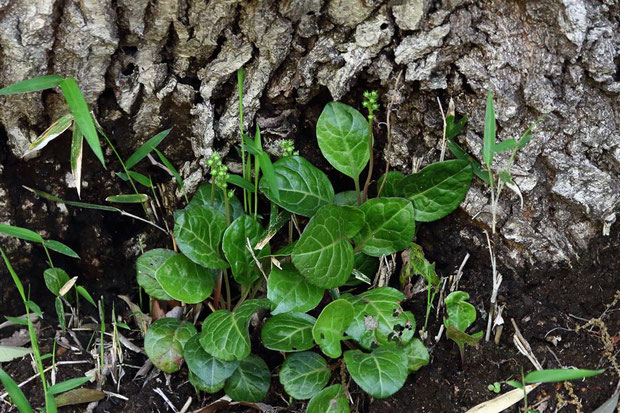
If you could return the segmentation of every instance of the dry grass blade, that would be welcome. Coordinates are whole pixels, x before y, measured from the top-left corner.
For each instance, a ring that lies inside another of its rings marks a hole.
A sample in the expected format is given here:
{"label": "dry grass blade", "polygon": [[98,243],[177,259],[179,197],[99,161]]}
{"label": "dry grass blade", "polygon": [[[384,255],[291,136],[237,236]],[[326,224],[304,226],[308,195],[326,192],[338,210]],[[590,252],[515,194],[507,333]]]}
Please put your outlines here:
{"label": "dry grass blade", "polygon": [[[524,392],[522,389],[515,389],[493,399],[478,405],[467,411],[466,413],[500,413],[506,409],[523,400]],[[526,385],[526,392],[528,394],[538,386],[538,384]]]}

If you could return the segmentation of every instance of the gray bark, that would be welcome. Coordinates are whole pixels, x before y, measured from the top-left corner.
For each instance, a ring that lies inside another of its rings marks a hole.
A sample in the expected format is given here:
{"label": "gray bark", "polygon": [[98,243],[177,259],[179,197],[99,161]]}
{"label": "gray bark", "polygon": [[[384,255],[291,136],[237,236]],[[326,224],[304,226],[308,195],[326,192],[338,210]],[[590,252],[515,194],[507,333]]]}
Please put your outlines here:
{"label": "gray bark", "polygon": [[[442,122],[436,98],[440,97],[445,107],[449,98],[455,100],[457,112],[470,117],[463,143],[477,157],[481,148],[485,98],[488,89],[494,90],[500,139],[516,138],[543,113],[549,114],[532,140],[517,158],[513,173],[526,201],[522,211],[515,195],[504,196],[499,209],[499,230],[509,243],[504,255],[506,264],[516,266],[537,262],[558,263],[574,260],[593,238],[609,232],[619,206],[620,136],[620,7],[615,0],[527,0],[523,1],[423,0],[209,0],[6,0],[0,1],[0,84],[5,85],[34,76],[52,73],[75,76],[100,119],[128,119],[133,149],[164,127],[163,120],[172,115],[185,132],[172,137],[190,140],[193,154],[187,154],[182,170],[192,189],[204,178],[204,158],[210,155],[215,141],[226,150],[238,139],[238,114],[235,70],[246,66],[244,101],[246,127],[258,123],[273,148],[280,138],[315,139],[301,134],[305,111],[326,89],[333,99],[359,100],[364,87],[379,87],[384,111],[389,98],[396,97],[393,127],[394,151],[384,155],[398,169],[410,173],[412,157],[423,157],[422,166],[438,159]],[[0,123],[13,156],[20,156],[43,127],[66,110],[59,94],[31,94],[1,98]],[[490,225],[488,189],[476,181],[462,207],[479,225]],[[0,167],[0,221],[10,222],[8,198]],[[117,105],[101,105],[104,92],[112,91]],[[398,90],[392,90],[401,70],[404,82]],[[479,233],[464,231],[462,237],[479,240]]]}

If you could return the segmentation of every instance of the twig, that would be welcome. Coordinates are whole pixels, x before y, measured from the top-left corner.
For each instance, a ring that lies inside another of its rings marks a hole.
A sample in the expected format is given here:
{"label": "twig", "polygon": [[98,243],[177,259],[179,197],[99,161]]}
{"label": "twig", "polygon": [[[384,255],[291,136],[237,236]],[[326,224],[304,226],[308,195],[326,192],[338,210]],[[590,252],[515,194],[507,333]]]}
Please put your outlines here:
{"label": "twig", "polygon": [[401,70],[398,75],[396,81],[394,88],[394,93],[388,104],[387,111],[387,117],[386,121],[387,131],[387,147],[385,151],[386,163],[386,169],[384,174],[384,178],[382,181],[377,194],[377,197],[380,197],[382,191],[390,168],[390,157],[392,144],[391,131],[391,118],[392,108],[398,94],[398,89],[401,77],[403,71]]}
{"label": "twig", "polygon": [[160,388],[156,388],[155,387],[154,392],[158,394],[175,413],[179,413],[178,409],[172,403],[163,392]]}
{"label": "twig", "polygon": [[446,141],[446,136],[447,126],[446,117],[440,100],[437,96],[437,101],[439,106],[442,118],[443,124],[443,134],[441,148],[440,158],[440,162],[443,162],[445,157]]}

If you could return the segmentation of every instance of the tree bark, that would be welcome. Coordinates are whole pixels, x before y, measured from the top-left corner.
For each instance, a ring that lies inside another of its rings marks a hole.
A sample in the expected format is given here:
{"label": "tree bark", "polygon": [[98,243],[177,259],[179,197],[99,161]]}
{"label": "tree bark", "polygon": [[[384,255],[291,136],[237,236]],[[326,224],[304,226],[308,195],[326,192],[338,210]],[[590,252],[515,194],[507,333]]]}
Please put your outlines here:
{"label": "tree bark", "polygon": [[[388,101],[395,99],[392,127],[393,152],[381,154],[397,169],[410,173],[413,158],[420,158],[423,165],[438,160],[443,126],[437,98],[446,109],[450,98],[455,100],[457,115],[468,114],[469,124],[461,141],[470,153],[480,158],[485,98],[489,88],[494,92],[500,139],[517,138],[542,114],[548,114],[517,158],[513,173],[526,201],[521,209],[516,195],[505,196],[499,206],[499,231],[505,239],[506,264],[517,267],[537,262],[560,263],[574,260],[593,238],[608,234],[619,206],[620,136],[620,7],[615,0],[522,0],[518,1],[418,0],[158,0],[1,0],[0,5],[0,85],[5,85],[35,76],[53,73],[75,77],[101,122],[123,131],[110,133],[127,156],[157,131],[172,126],[174,145],[191,146],[192,153],[175,153],[190,191],[206,178],[204,160],[216,147],[224,154],[239,141],[236,70],[245,66],[244,101],[244,127],[260,125],[268,148],[277,148],[280,139],[293,138],[301,149],[314,145],[314,124],[325,102],[340,99],[359,107],[363,89],[379,89],[382,99],[380,119],[384,123]],[[20,157],[37,134],[67,110],[59,93],[45,92],[0,98],[0,141],[6,140],[12,156]],[[473,185],[462,208],[480,225],[490,226],[489,190],[479,181]],[[11,198],[0,166],[0,221],[8,222],[21,200]],[[385,141],[386,130],[382,124],[376,129],[379,144]],[[462,237],[483,239],[466,231]],[[402,71],[401,87],[393,88]]]}

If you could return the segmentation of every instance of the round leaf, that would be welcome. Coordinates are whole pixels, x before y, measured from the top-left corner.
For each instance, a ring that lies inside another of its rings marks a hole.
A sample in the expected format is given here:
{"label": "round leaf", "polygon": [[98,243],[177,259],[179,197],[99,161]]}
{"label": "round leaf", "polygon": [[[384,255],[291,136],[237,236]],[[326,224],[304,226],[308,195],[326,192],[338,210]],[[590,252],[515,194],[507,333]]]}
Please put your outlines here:
{"label": "round leaf", "polygon": [[259,357],[254,355],[250,355],[240,362],[238,367],[232,375],[226,382],[224,388],[227,395],[232,399],[236,401],[257,402],[261,401],[266,395],[269,389],[271,374],[269,369],[265,362]]}
{"label": "round leaf", "polygon": [[348,279],[352,271],[354,258],[353,249],[347,238],[347,219],[345,207],[329,205],[321,208],[306,226],[293,251],[292,260],[295,266],[310,283],[323,288],[333,288],[343,285]]}
{"label": "round leaf", "polygon": [[469,188],[473,174],[470,164],[464,160],[450,160],[429,165],[419,172],[406,177],[399,183],[398,188],[399,195],[412,201],[415,211],[415,221],[428,222],[440,219],[452,212],[458,207],[465,197]]}
{"label": "round leaf", "polygon": [[227,310],[219,310],[209,315],[205,320],[203,324],[200,340],[200,344],[206,352],[218,359],[226,361],[243,360],[250,354],[250,339],[248,329],[249,320],[252,315],[261,308],[265,308],[269,305],[268,300],[249,300],[245,302],[233,313]]}
{"label": "round leaf", "polygon": [[174,251],[163,249],[153,249],[142,254],[136,261],[137,282],[145,291],[150,296],[162,300],[171,300],[172,298],[164,290],[156,279],[156,272],[165,262],[168,259],[176,254]]}
{"label": "round leaf", "polygon": [[[236,282],[240,284],[247,285],[261,277],[261,273],[248,249],[247,239],[250,238],[250,243],[253,247],[265,236],[266,232],[264,228],[255,220],[247,215],[242,215],[230,224],[223,235],[222,248],[227,259],[231,266],[231,270]],[[255,255],[258,257],[269,255],[271,251],[268,243],[261,251],[255,251]]]}
{"label": "round leaf", "polygon": [[408,372],[414,372],[418,370],[422,367],[428,365],[430,361],[430,356],[427,349],[421,340],[414,338],[404,347],[405,353],[407,354],[408,362]]}
{"label": "round leaf", "polygon": [[197,390],[206,392],[211,394],[219,391],[223,389],[225,384],[225,380],[213,386],[210,386],[205,382],[198,376],[190,370],[188,373],[188,377],[189,381]]}
{"label": "round leaf", "polygon": [[402,348],[394,347],[379,347],[369,354],[358,350],[349,350],[344,353],[344,357],[345,363],[350,374],[354,381],[366,392],[376,398],[386,398],[397,392],[405,383],[408,373],[407,367],[408,363],[407,355]]}
{"label": "round leaf", "polygon": [[415,325],[411,326],[411,320],[406,316],[402,316],[402,311],[399,304],[405,297],[400,291],[390,287],[379,287],[358,295],[345,298],[354,306],[354,314],[353,321],[347,329],[346,334],[352,337],[365,349],[370,349],[378,344],[388,344],[392,342],[400,329],[403,333],[407,326],[414,327],[406,333],[415,330]]}
{"label": "round leaf", "polygon": [[320,302],[323,296],[323,289],[308,283],[290,263],[284,263],[281,270],[274,266],[267,280],[267,298],[272,302],[275,307],[271,312],[272,315],[289,312],[306,312],[315,308]]}
{"label": "round leaf", "polygon": [[[383,174],[378,180],[376,185],[377,189],[377,194],[382,184],[383,186],[382,191],[380,195],[383,197],[399,197],[398,188],[397,190],[399,184],[405,176],[404,174],[398,171],[391,171],[386,174]],[[382,181],[385,180],[385,183]]]}
{"label": "round leaf", "polygon": [[190,370],[200,379],[199,383],[211,388],[223,387],[225,380],[232,375],[239,365],[239,361],[231,361],[233,362],[219,360],[207,353],[199,343],[200,335],[196,334],[184,345],[184,358]]}
{"label": "round leaf", "polygon": [[318,145],[323,155],[335,169],[356,180],[369,161],[369,130],[368,121],[360,112],[348,105],[337,102],[330,102],[325,107],[317,122],[316,131]]}
{"label": "round leaf", "polygon": [[314,215],[321,206],[333,203],[334,197],[334,190],[328,177],[321,171],[304,158],[299,156],[287,156],[273,164],[279,191],[279,198],[272,195],[269,185],[263,176],[260,183],[260,190],[266,195],[268,199],[290,212],[308,217]]}
{"label": "round leaf", "polygon": [[265,323],[262,329],[261,336],[264,346],[271,350],[287,352],[308,350],[314,346],[312,338],[312,329],[316,319],[313,317],[303,313],[286,313],[273,316]]}
{"label": "round leaf", "polygon": [[63,270],[59,268],[49,268],[44,271],[44,277],[45,283],[47,287],[54,295],[58,296],[61,288],[68,282],[70,278],[67,273]]}
{"label": "round leaf", "polygon": [[[209,183],[203,183],[198,189],[188,205],[188,207],[199,206],[206,206],[210,207],[212,206],[223,215],[225,216],[226,212],[225,201],[225,196],[223,190],[215,185],[213,189],[213,206],[211,203],[211,197],[212,185]],[[233,221],[243,214],[243,207],[239,199],[235,196],[229,198],[230,217]]]}
{"label": "round leaf", "polygon": [[325,307],[319,316],[312,330],[312,334],[316,343],[320,346],[323,353],[332,358],[336,358],[340,357],[342,353],[340,341],[343,339],[343,334],[353,320],[354,314],[354,309],[352,304],[348,301],[344,299],[339,299],[332,302]]}
{"label": "round leaf", "polygon": [[180,250],[189,258],[196,263],[208,268],[221,269],[227,268],[228,264],[221,256],[220,246],[223,234],[226,227],[226,219],[224,214],[211,207],[201,206],[196,206],[181,211],[175,215],[174,235]]}
{"label": "round leaf", "polygon": [[147,331],[144,342],[144,348],[146,353],[153,364],[163,372],[170,373],[178,371],[183,361],[183,348],[185,343],[197,333],[196,329],[190,322],[183,322],[174,318],[163,318],[154,322]]}
{"label": "round leaf", "polygon": [[364,203],[360,208],[365,214],[365,224],[355,237],[356,245],[361,246],[361,251],[368,255],[380,257],[402,250],[409,245],[415,234],[415,226],[414,211],[411,202],[403,198],[375,198]]}
{"label": "round leaf", "polygon": [[174,299],[191,304],[199,303],[209,297],[214,287],[214,274],[212,270],[200,266],[193,262],[182,254],[175,254],[166,260],[162,266],[155,273],[156,279],[167,294]]}
{"label": "round leaf", "polygon": [[300,400],[305,400],[311,398],[320,392],[329,380],[331,373],[325,360],[319,354],[312,352],[294,353],[287,357],[283,364],[279,374],[280,382],[284,387],[287,393],[294,398]]}
{"label": "round leaf", "polygon": [[335,384],[324,389],[310,400],[307,408],[306,413],[350,413],[350,409],[348,403],[344,387],[339,384]]}

